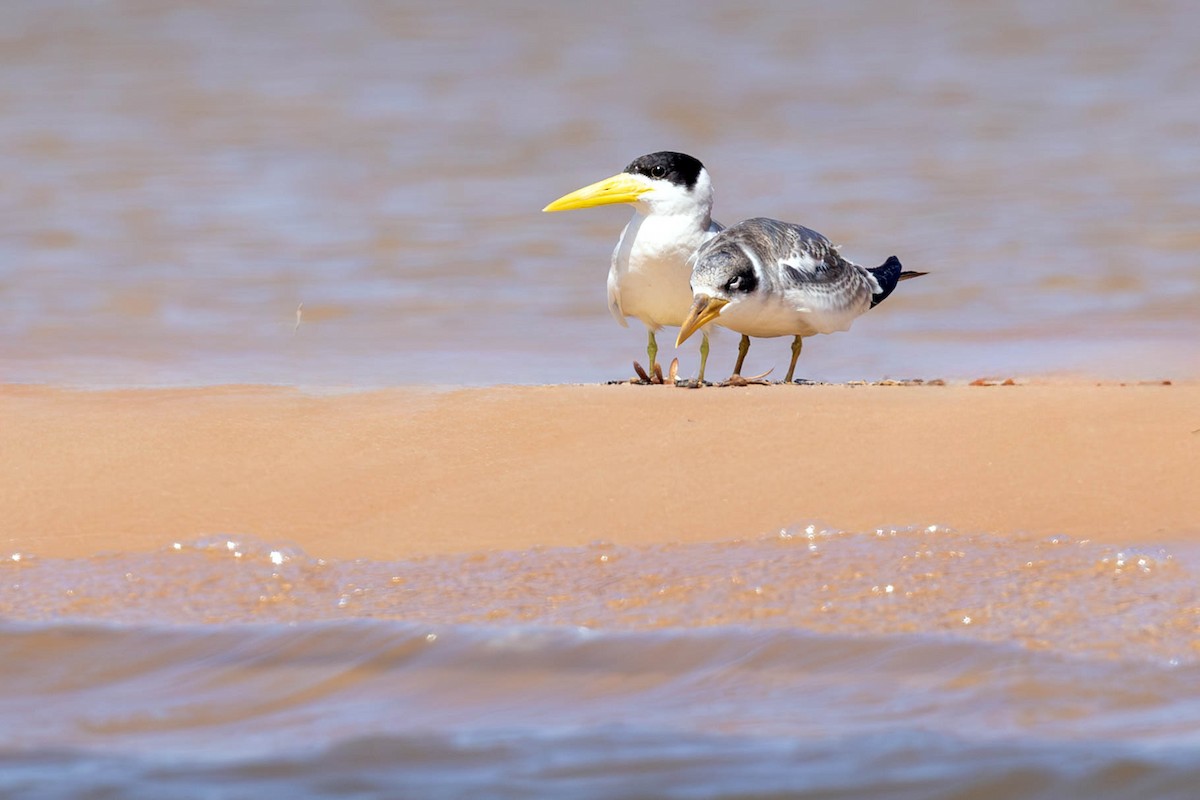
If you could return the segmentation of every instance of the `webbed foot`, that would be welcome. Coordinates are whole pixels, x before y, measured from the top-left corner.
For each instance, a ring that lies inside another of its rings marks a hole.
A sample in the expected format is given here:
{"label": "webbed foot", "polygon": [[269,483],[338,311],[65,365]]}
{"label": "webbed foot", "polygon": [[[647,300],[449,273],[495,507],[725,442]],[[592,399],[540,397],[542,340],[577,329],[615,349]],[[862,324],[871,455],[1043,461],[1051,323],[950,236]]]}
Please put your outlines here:
{"label": "webbed foot", "polygon": [[759,375],[747,377],[735,374],[718,386],[725,387],[733,387],[755,385],[770,385],[772,382],[765,379],[773,370],[773,368]]}

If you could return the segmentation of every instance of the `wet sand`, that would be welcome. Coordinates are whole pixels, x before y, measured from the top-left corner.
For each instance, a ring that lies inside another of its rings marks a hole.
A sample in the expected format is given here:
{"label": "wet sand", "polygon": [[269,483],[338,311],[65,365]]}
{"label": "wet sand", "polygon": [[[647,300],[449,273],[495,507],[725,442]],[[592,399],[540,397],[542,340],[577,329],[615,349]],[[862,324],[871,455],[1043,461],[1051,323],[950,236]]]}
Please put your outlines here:
{"label": "wet sand", "polygon": [[237,386],[168,390],[82,391],[12,385],[0,387],[0,508],[6,551],[61,558],[146,550],[225,533],[293,544],[315,557],[397,559],[425,555],[583,545],[600,540],[621,544],[718,541],[762,535],[810,521],[857,532],[880,526],[947,525],[961,531],[1039,537],[1058,534],[1124,544],[1178,542],[1200,536],[1200,385],[1096,385],[1083,381],[1013,386],[781,386],[691,391],[660,387],[578,385],[442,390],[411,388],[320,396],[282,388]]}

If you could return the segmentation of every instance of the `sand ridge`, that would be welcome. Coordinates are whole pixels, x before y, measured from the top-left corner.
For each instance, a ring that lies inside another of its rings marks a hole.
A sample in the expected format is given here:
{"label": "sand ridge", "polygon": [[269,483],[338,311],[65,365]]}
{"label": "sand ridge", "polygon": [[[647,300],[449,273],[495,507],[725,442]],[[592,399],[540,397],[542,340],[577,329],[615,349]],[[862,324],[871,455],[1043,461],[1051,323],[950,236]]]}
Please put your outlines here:
{"label": "sand ridge", "polygon": [[53,557],[151,549],[213,535],[232,534],[293,543],[320,557],[394,559],[429,554],[584,544],[599,540],[622,543],[711,541],[757,536],[812,519],[848,530],[937,523],[966,531],[1038,536],[1060,533],[1126,543],[1200,537],[1200,385],[1101,385],[1080,381],[1014,386],[779,386],[697,390],[631,386],[504,386],[440,391],[417,387],[347,394],[309,394],[292,389],[250,386],[82,391],[23,386],[0,386],[0,510],[6,551]]}

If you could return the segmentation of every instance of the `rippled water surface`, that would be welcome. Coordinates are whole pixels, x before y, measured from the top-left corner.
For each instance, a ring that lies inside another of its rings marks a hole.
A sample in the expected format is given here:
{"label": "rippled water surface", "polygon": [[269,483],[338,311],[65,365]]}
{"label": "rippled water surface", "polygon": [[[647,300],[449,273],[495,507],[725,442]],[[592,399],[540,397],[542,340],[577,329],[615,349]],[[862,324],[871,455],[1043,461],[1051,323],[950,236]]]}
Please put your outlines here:
{"label": "rippled water surface", "polygon": [[[1068,372],[1147,378],[1200,375],[1200,269],[1200,103],[1194,9],[1187,2],[838,4],[638,4],[619,1],[599,4],[477,3],[6,3],[0,17],[0,380],[103,385],[250,382],[316,385],[594,381],[628,376],[645,334],[619,328],[607,314],[604,285],[609,251],[629,212],[610,208],[544,216],[538,209],[570,189],[615,172],[640,153],[669,147],[697,154],[709,165],[717,187],[717,218],[726,222],[763,214],[804,222],[844,245],[847,256],[875,265],[892,253],[934,276],[910,283],[846,335],[820,338],[804,349],[805,376],[825,380]],[[756,346],[749,368],[780,366],[788,347],[782,340]],[[731,361],[734,337],[723,336],[712,363]],[[685,350],[683,372],[695,370],[695,354]]]}
{"label": "rippled water surface", "polygon": [[1031,542],[930,528],[837,534],[809,525],[759,540],[632,548],[605,545],[382,562],[329,562],[287,547],[231,538],[170,545],[155,553],[59,560],[14,553],[0,569],[0,791],[11,797],[76,796],[85,789],[125,797],[289,796],[302,797],[1188,797],[1194,792],[1200,743],[1200,594],[1192,561],[1159,549],[1134,552],[1059,538]]}

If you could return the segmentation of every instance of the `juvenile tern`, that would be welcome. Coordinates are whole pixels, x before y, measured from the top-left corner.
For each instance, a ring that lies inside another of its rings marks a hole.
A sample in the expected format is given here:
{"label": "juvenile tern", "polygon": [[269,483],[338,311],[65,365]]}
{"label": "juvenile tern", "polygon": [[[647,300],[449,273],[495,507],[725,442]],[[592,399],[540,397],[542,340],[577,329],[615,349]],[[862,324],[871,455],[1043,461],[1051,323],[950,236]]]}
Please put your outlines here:
{"label": "juvenile tern", "polygon": [[[680,326],[688,316],[693,297],[689,282],[692,274],[691,259],[697,249],[723,228],[711,218],[714,191],[708,172],[700,161],[683,153],[664,151],[638,157],[618,174],[569,193],[544,207],[545,212],[618,204],[632,205],[635,213],[625,227],[613,252],[608,279],[609,310],[621,325],[627,327],[626,318],[632,316],[646,325],[648,335],[647,354],[650,362],[649,377],[661,382],[655,333],[664,326]],[[693,327],[702,329],[701,357],[698,380],[702,383],[709,347],[705,322]]]}
{"label": "juvenile tern", "polygon": [[794,336],[791,362],[784,382],[791,384],[804,337],[847,330],[856,318],[888,297],[899,281],[927,274],[902,270],[901,262],[893,254],[880,267],[866,268],[845,260],[825,236],[805,227],[766,218],[754,218],[737,223],[706,242],[694,255],[691,287],[695,298],[675,343],[677,347],[703,326],[714,322],[742,334],[732,382],[737,383],[751,337]]}

